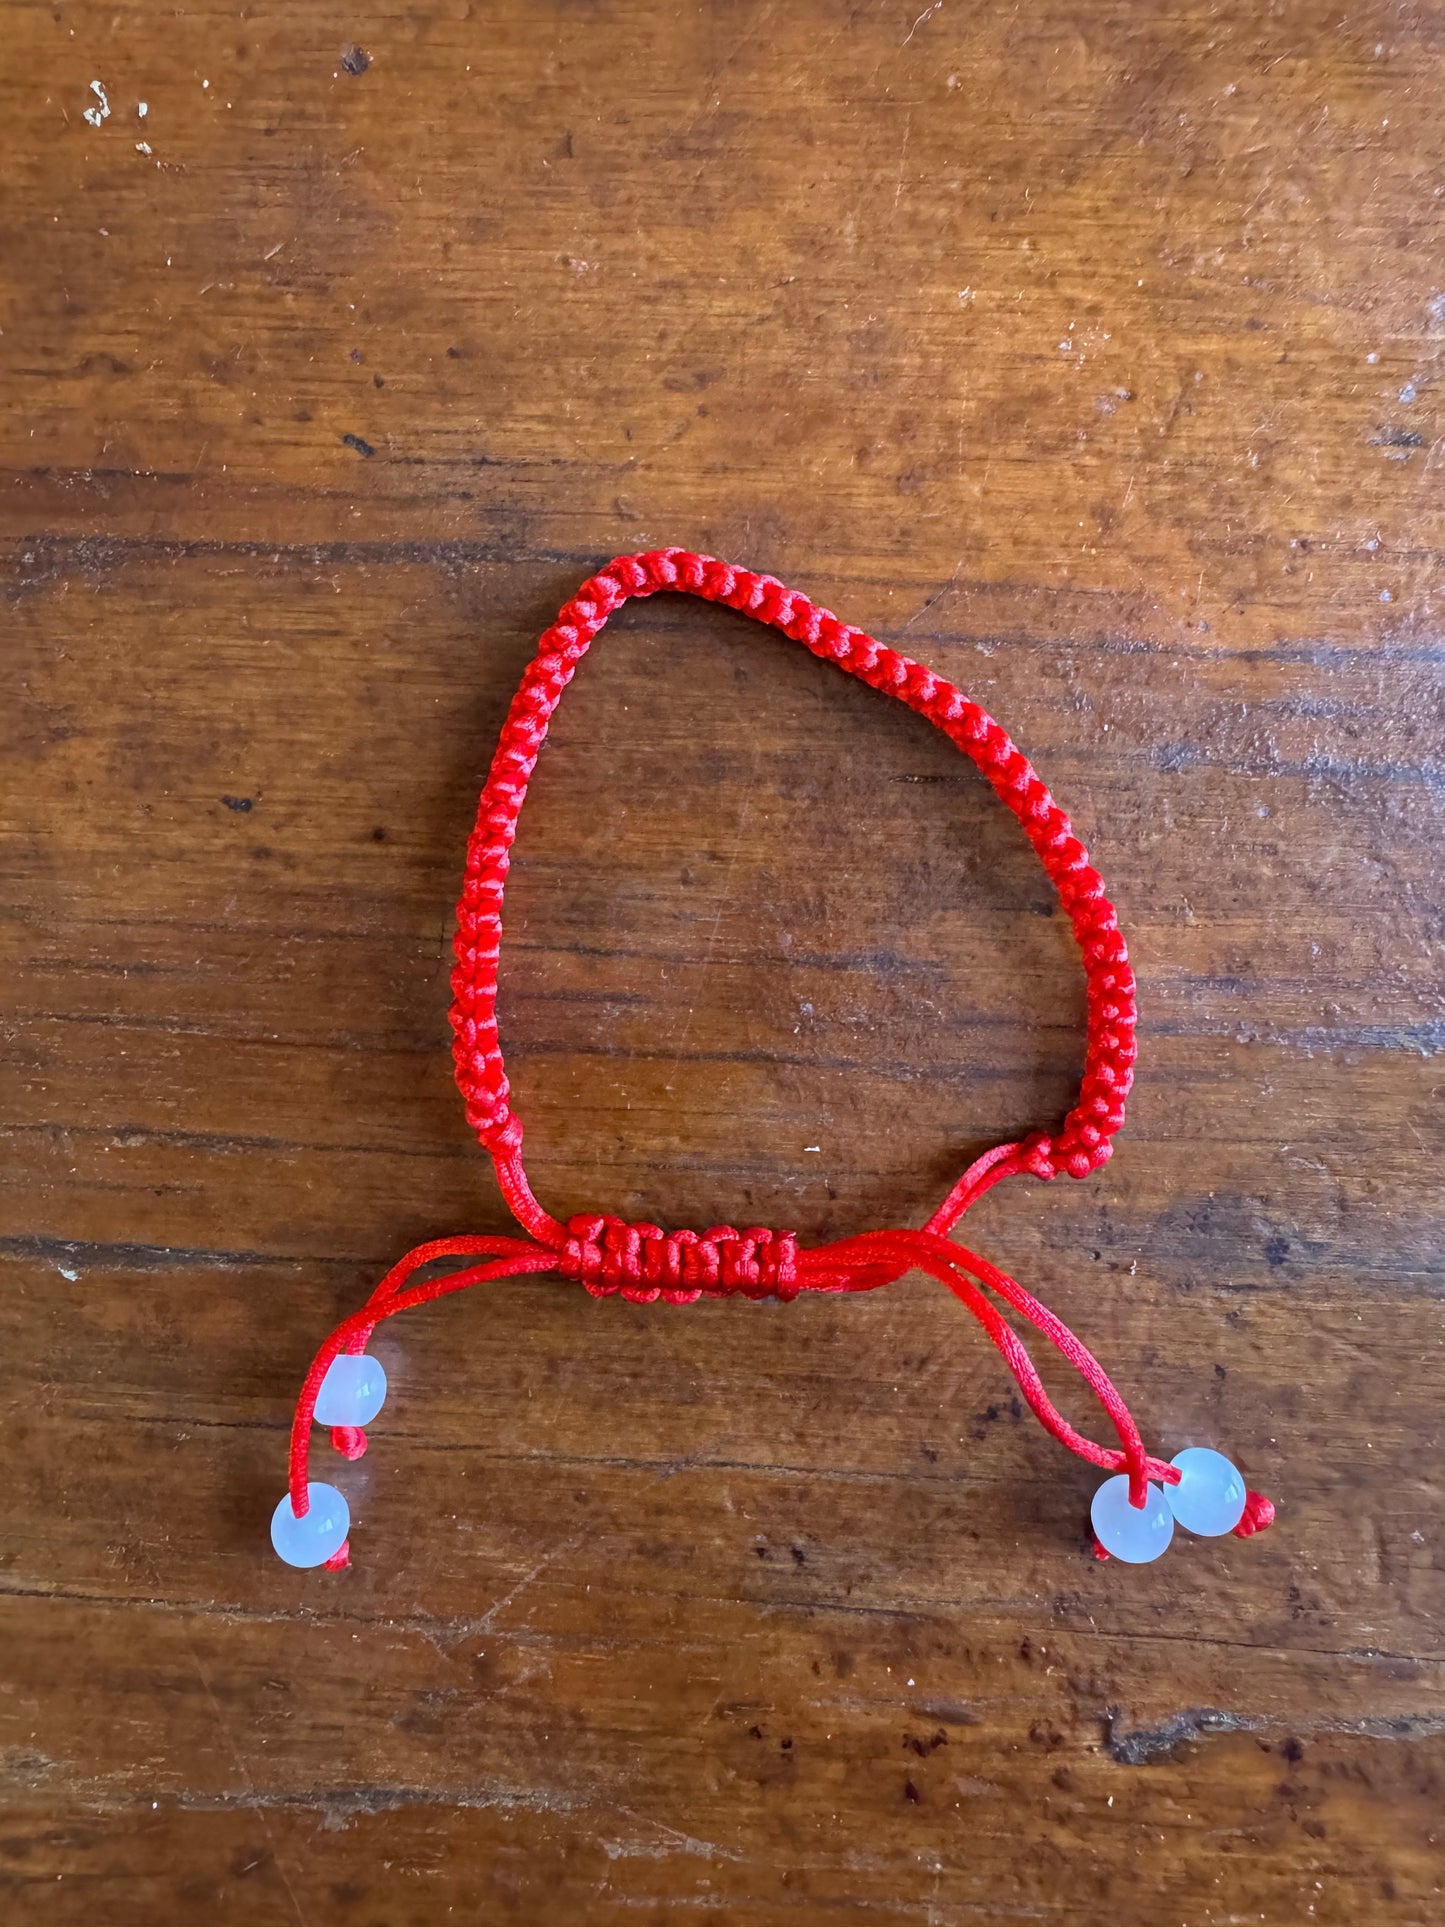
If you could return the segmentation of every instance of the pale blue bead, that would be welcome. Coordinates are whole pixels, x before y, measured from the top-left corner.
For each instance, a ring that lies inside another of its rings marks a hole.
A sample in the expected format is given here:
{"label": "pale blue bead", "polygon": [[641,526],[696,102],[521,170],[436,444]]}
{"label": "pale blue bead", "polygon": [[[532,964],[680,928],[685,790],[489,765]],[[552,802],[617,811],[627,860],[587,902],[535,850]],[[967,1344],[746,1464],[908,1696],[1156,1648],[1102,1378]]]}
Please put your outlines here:
{"label": "pale blue bead", "polygon": [[299,1520],[294,1514],[289,1493],[278,1504],[271,1520],[271,1536],[274,1549],[283,1561],[299,1569],[323,1565],[347,1540],[349,1529],[349,1509],[346,1499],[339,1490],[326,1483],[312,1481],[308,1485],[309,1509]]}
{"label": "pale blue bead", "polygon": [[1178,1484],[1166,1487],[1167,1500],[1176,1521],[1192,1532],[1206,1537],[1230,1533],[1244,1515],[1247,1491],[1243,1477],[1227,1458],[1211,1448],[1189,1447],[1177,1454],[1170,1463],[1182,1473]]}
{"label": "pale blue bead", "polygon": [[1136,1508],[1129,1502],[1129,1476],[1120,1473],[1104,1482],[1095,1493],[1090,1511],[1095,1535],[1108,1553],[1126,1563],[1146,1564],[1158,1558],[1169,1546],[1173,1532],[1174,1518],[1159,1487],[1149,1483],[1144,1508]]}
{"label": "pale blue bead", "polygon": [[324,1426],[364,1427],[376,1417],[384,1404],[387,1386],[385,1373],[379,1361],[369,1355],[354,1355],[343,1353],[333,1359],[318,1393],[315,1408],[315,1421]]}

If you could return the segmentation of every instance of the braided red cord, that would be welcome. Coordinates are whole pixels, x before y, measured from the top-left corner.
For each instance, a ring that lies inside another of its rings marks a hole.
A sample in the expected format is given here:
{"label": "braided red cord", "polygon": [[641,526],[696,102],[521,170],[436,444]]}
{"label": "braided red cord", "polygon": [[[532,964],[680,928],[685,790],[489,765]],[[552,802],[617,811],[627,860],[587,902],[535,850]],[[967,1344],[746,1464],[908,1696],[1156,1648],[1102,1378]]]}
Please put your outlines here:
{"label": "braided red cord", "polygon": [[[530,1196],[520,1166],[521,1127],[510,1108],[508,1083],[495,1020],[502,903],[519,814],[553,712],[593,639],[623,602],[669,589],[723,604],[785,633],[872,687],[907,704],[951,738],[975,763],[1019,821],[1058,891],[1082,951],[1088,986],[1086,1065],[1080,1095],[1056,1139],[1040,1132],[1008,1150],[1014,1167],[1048,1179],[1063,1171],[1080,1178],[1109,1159],[1111,1137],[1121,1127],[1135,1059],[1135,983],[1115,910],[1068,818],[1002,727],[951,684],[775,580],[712,558],[674,549],[618,558],[581,587],[543,636],[509,708],[469,842],[455,944],[452,1012],[456,1074],[470,1122],[499,1168],[509,1165],[520,1182],[518,1216],[534,1236],[555,1236],[557,1228]],[[946,1232],[973,1198],[955,1192],[930,1224]]]}
{"label": "braided red cord", "polygon": [[[298,1398],[291,1436],[289,1490],[295,1516],[306,1514],[309,1443],[316,1398],[331,1362],[341,1351],[362,1352],[374,1325],[434,1299],[504,1277],[552,1271],[581,1282],[592,1295],[682,1304],[707,1296],[794,1297],[801,1291],[858,1292],[887,1286],[915,1266],[942,1281],[979,1320],[1047,1431],[1098,1468],[1128,1473],[1133,1503],[1143,1505],[1148,1481],[1178,1482],[1175,1468],[1149,1456],[1124,1402],[1088,1348],[1014,1279],[944,1236],[987,1190],[1010,1175],[1083,1177],[1106,1161],[1123,1120],[1136,1057],[1134,979],[1113,905],[1067,817],[1004,730],[957,688],[776,581],[709,557],[674,549],[617,558],[578,590],[543,636],[510,706],[469,840],[452,975],[455,1068],[469,1121],[493,1160],[503,1196],[528,1239],[460,1237],[421,1245],[391,1269],[364,1309],[341,1323],[317,1352]],[[560,1224],[535,1200],[522,1165],[522,1126],[513,1110],[495,1019],[502,902],[519,815],[552,713],[592,640],[622,603],[665,590],[719,602],[776,628],[881,692],[896,697],[942,730],[974,761],[1019,821],[1060,895],[1083,955],[1088,990],[1086,1063],[1078,1100],[1055,1137],[1041,1131],[987,1152],[967,1170],[921,1231],[885,1230],[805,1249],[791,1233],[717,1225],[700,1234],[590,1213]],[[985,1291],[994,1293],[1045,1337],[1093,1389],[1115,1429],[1118,1448],[1101,1447],[1077,1432],[1051,1403],[1025,1346]],[[407,1282],[423,1266],[455,1257],[484,1260],[418,1286]],[[1239,1535],[1264,1529],[1274,1514],[1269,1501],[1251,1492]],[[367,1449],[364,1431],[340,1426],[331,1435],[338,1450],[354,1459]],[[327,1564],[343,1566],[350,1555],[343,1545]]]}

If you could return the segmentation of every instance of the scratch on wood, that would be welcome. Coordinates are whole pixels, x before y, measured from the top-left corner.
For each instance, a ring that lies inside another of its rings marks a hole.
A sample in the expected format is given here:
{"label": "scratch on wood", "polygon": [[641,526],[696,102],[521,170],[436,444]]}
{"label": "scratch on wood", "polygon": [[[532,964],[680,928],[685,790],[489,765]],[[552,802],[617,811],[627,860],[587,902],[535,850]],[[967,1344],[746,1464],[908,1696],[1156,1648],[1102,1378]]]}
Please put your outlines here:
{"label": "scratch on wood", "polygon": [[549,1566],[575,1549],[580,1542],[580,1538],[574,1537],[550,1551],[540,1560],[501,1598],[494,1603],[475,1623],[474,1631],[479,1632],[491,1631],[499,1614],[518,1599]]}
{"label": "scratch on wood", "polygon": [[915,20],[900,47],[906,47],[913,39],[920,26],[940,10],[944,0],[933,0],[933,4],[929,5]]}
{"label": "scratch on wood", "polygon": [[745,1858],[743,1852],[700,1839],[666,1825],[650,1816],[639,1814],[628,1808],[619,1808],[620,1812],[640,1825],[653,1827],[663,1838],[655,1844],[639,1841],[604,1841],[603,1846],[609,1861],[624,1858],[666,1858],[676,1854],[688,1855],[708,1860],[719,1859],[741,1863]]}

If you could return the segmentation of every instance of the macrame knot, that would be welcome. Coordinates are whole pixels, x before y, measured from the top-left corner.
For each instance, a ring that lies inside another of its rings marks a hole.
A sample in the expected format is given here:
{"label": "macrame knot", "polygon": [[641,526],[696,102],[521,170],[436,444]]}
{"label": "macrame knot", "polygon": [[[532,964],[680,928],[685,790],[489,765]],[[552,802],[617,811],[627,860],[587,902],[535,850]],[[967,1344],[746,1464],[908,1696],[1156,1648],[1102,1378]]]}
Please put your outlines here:
{"label": "macrame knot", "polygon": [[487,1150],[496,1158],[514,1156],[519,1152],[523,1137],[523,1127],[518,1117],[504,1109],[487,1124],[477,1126],[479,1138]]}
{"label": "macrame knot", "polygon": [[633,1224],[607,1214],[584,1214],[571,1218],[556,1267],[564,1277],[579,1280],[593,1297],[620,1295],[631,1302],[689,1304],[704,1296],[794,1299],[799,1291],[795,1235],[754,1226],[741,1232],[731,1226],[714,1226],[701,1234],[688,1230],[667,1233],[652,1223]]}
{"label": "macrame knot", "polygon": [[1024,1140],[1019,1149],[1018,1158],[1020,1169],[1044,1181],[1050,1181],[1059,1173],[1053,1157],[1053,1144],[1050,1135],[1036,1130]]}

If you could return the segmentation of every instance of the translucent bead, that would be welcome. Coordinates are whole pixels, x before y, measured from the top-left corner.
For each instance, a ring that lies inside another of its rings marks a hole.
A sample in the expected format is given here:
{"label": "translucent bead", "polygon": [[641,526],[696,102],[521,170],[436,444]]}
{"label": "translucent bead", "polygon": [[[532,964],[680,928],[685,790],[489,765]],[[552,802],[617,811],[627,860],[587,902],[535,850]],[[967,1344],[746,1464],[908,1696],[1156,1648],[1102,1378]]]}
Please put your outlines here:
{"label": "translucent bead", "polygon": [[315,1407],[315,1421],[324,1426],[364,1427],[375,1418],[384,1404],[387,1386],[385,1373],[379,1361],[369,1355],[354,1355],[343,1353],[333,1359],[319,1390]]}
{"label": "translucent bead", "polygon": [[1154,1561],[1167,1549],[1172,1538],[1174,1519],[1159,1486],[1148,1484],[1145,1506],[1141,1509],[1130,1504],[1128,1475],[1119,1474],[1105,1481],[1095,1493],[1090,1511],[1095,1535],[1106,1551],[1123,1562],[1140,1564]]}
{"label": "translucent bead", "polygon": [[1177,1454],[1170,1463],[1182,1473],[1178,1484],[1166,1487],[1167,1501],[1175,1519],[1189,1531],[1206,1537],[1230,1533],[1243,1517],[1247,1494],[1244,1478],[1227,1458],[1211,1448],[1189,1447]]}
{"label": "translucent bead", "polygon": [[273,1547],[282,1560],[293,1567],[310,1568],[324,1564],[347,1540],[349,1529],[349,1506],[341,1492],[329,1484],[311,1481],[308,1485],[309,1509],[300,1519],[294,1514],[289,1493],[283,1497],[273,1513],[271,1531]]}

